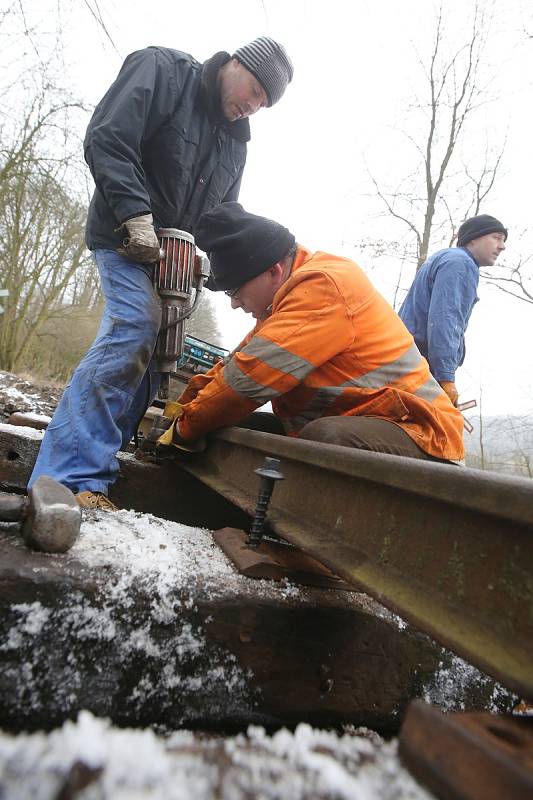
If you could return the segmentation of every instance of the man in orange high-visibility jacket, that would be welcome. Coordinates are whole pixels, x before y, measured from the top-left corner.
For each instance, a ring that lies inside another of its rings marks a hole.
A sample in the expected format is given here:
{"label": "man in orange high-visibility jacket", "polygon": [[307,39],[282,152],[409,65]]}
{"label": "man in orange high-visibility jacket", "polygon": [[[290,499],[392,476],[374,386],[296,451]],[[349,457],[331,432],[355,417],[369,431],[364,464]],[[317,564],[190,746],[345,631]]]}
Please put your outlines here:
{"label": "man in orange high-visibility jacket", "polygon": [[185,445],[215,429],[239,422],[270,400],[280,433],[292,436],[415,458],[458,461],[464,458],[462,416],[433,377],[405,325],[356,264],[351,260],[321,252],[312,252],[297,244],[293,235],[277,222],[248,213],[236,202],[226,202],[203,215],[195,232],[197,244],[209,254],[216,288],[229,294],[233,308],[241,308],[257,319],[255,327],[238,346],[227,363],[219,363],[206,374],[193,377],[177,403],[169,404],[166,414],[174,416],[174,422],[158,443]]}

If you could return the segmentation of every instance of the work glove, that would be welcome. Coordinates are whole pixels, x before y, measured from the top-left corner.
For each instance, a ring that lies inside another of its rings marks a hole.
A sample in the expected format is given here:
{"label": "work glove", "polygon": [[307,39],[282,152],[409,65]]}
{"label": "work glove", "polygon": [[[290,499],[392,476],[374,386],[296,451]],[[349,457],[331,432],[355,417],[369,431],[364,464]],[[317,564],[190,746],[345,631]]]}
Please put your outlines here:
{"label": "work glove", "polygon": [[169,419],[169,426],[165,432],[160,436],[157,442],[157,446],[170,447],[186,453],[198,453],[205,450],[206,444],[204,439],[200,438],[192,442],[185,442],[182,438],[179,431],[179,419],[182,415],[183,411],[183,405],[175,401],[170,401],[166,403],[164,411],[164,417]]}
{"label": "work glove", "polygon": [[123,240],[123,247],[118,249],[118,253],[128,259],[142,263],[153,263],[159,260],[160,256],[160,244],[153,225],[153,218],[151,213],[127,219],[117,230],[125,230],[127,233]]}
{"label": "work glove", "polygon": [[163,415],[173,421],[180,418],[183,413],[183,404],[176,401],[167,401],[164,408]]}
{"label": "work glove", "polygon": [[439,381],[439,383],[442,388],[446,393],[454,406],[457,406],[458,396],[458,392],[455,385],[454,381]]}

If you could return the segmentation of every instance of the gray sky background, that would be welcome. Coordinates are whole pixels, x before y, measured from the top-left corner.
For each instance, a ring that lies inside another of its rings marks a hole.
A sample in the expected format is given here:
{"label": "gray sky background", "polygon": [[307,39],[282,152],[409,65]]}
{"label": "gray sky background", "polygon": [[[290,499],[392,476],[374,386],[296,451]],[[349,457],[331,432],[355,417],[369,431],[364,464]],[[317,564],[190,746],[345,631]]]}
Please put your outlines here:
{"label": "gray sky background", "polygon": [[[384,214],[368,176],[369,169],[382,182],[394,182],[408,170],[412,151],[400,131],[406,125],[406,112],[415,95],[423,90],[423,75],[419,62],[431,48],[437,5],[428,0],[272,0],[197,0],[193,3],[131,0],[24,0],[28,23],[49,31],[48,44],[51,48],[58,10],[66,48],[64,78],[70,89],[91,107],[101,98],[129,52],[155,43],[186,50],[202,61],[221,48],[230,51],[263,33],[277,38],[287,47],[295,66],[295,79],[278,105],[252,118],[252,139],[240,200],[251,211],[269,216],[288,226],[303,245],[352,257],[368,274],[391,302],[400,264],[394,259],[375,259],[363,245],[370,237],[407,241],[406,230]],[[531,111],[533,72],[533,8],[526,0],[482,1],[477,4],[491,17],[483,78],[490,99],[476,114],[460,157],[464,163],[477,163],[487,143],[498,146],[507,137],[505,155],[497,183],[482,211],[498,216],[510,230],[505,262],[511,264],[531,253],[532,242],[530,189],[533,177],[531,153]],[[456,379],[463,401],[483,394],[484,413],[521,413],[533,410],[533,352],[529,342],[533,307],[483,285],[467,334],[467,358]],[[455,44],[463,42],[474,6],[473,0],[442,0],[446,35]],[[251,320],[240,311],[230,312],[228,298],[215,296],[225,346],[232,348],[251,327]],[[31,37],[23,37],[8,47],[4,38],[2,60],[15,63],[24,48],[32,49]],[[407,290],[415,269],[404,265],[401,286]],[[432,249],[447,245],[444,229],[432,244]],[[88,114],[72,124],[86,125]],[[13,5],[3,0],[0,9]],[[462,198],[452,198],[460,208]]]}

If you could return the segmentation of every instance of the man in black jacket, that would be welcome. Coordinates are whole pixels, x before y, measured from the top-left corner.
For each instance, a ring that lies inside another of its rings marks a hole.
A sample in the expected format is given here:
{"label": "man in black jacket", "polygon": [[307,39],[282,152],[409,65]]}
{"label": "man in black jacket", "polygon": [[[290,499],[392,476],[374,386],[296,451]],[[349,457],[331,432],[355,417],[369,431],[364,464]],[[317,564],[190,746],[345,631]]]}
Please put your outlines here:
{"label": "man in black jacket", "polygon": [[86,242],[95,259],[100,275],[106,305],[97,338],[73,375],[45,435],[30,485],[43,473],[53,477],[76,493],[82,507],[113,509],[106,492],[118,475],[117,450],[127,445],[145,408],[156,394],[159,378],[152,357],[161,321],[160,302],[152,286],[152,268],[159,255],[158,228],[177,228],[193,233],[201,214],[224,201],[237,200],[251,132],[247,118],[263,107],[270,107],[280,99],[293,75],[292,63],[281,45],[268,37],[261,37],[238,49],[233,56],[221,51],[203,64],[184,52],[153,46],[128,55],[118,76],[95,110],[84,141],[85,156],[96,184],[87,219]]}

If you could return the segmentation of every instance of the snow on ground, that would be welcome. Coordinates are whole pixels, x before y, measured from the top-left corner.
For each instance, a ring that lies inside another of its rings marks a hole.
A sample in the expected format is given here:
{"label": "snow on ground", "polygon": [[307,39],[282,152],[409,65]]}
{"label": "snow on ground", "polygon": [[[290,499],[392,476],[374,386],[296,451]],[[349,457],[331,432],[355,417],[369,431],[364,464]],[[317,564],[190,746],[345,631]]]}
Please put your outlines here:
{"label": "snow on ground", "polygon": [[[150,729],[124,730],[84,710],[76,719],[49,733],[9,735],[0,733],[0,797],[10,800],[51,800],[62,796],[90,800],[245,800],[301,800],[305,798],[349,800],[428,800],[429,796],[399,763],[396,740],[387,742],[371,731],[361,730],[339,734],[300,724],[293,733],[283,729],[269,736],[262,727],[250,727],[246,734],[228,737],[199,735],[185,729],[163,738]],[[116,578],[110,586],[109,607],[127,602],[132,586],[141,584],[152,587],[152,616],[168,623],[179,614],[175,596],[194,579],[198,591],[213,599],[235,593],[305,602],[308,589],[299,586],[251,580],[237,573],[206,530],[193,528],[137,512],[123,510],[115,514],[97,511],[85,511],[79,540],[66,556],[47,555],[49,565],[72,560],[103,572],[109,567]],[[72,624],[81,636],[116,638],[112,619],[105,608],[97,610],[85,606],[70,610]],[[13,636],[36,636],[50,623],[47,610],[39,602],[20,604],[18,627]],[[200,632],[191,630],[180,637],[183,648],[202,647]],[[150,655],[150,631],[139,631],[138,641],[127,643]],[[237,665],[223,664],[221,679],[227,683]],[[177,674],[159,674],[160,684],[183,679]]]}
{"label": "snow on ground", "polygon": [[[397,753],[397,741],[385,742],[376,733],[361,730],[340,735],[300,724],[293,733],[282,729],[270,736],[261,728],[251,726],[246,734],[223,738],[200,736],[183,729],[163,738],[150,730],[123,730],[85,711],[74,721],[50,733],[12,736],[0,733],[0,797],[9,800],[49,800],[60,796],[91,800],[159,800],[219,798],[223,800],[325,798],[365,800],[426,800],[430,797],[401,766]],[[238,592],[305,602],[307,590],[303,587],[266,581],[251,581],[236,573],[209,533],[131,511],[115,513],[85,512],[80,538],[66,558],[95,568],[111,566],[119,575],[108,601],[125,603],[134,582],[153,587],[152,618],[161,622],[171,622],[179,612],[175,591],[188,586],[192,577],[208,598]],[[52,413],[62,390],[36,386],[14,375],[0,371],[0,419],[20,410],[42,420]],[[458,688],[480,674],[456,656],[438,674],[434,685],[426,689],[426,700],[445,708],[457,698]],[[76,626],[80,637],[114,638],[114,621],[106,608],[96,609],[87,605],[71,610],[71,624]],[[2,650],[16,644],[17,637],[38,635],[50,623],[49,612],[38,602],[19,604],[19,623],[2,645]],[[401,630],[407,626],[405,622],[368,598],[370,611],[394,621]],[[127,645],[149,653],[152,643],[148,631],[138,631],[137,639]],[[198,631],[182,631],[183,648],[201,647]],[[44,432],[24,427],[25,435],[41,439]],[[170,674],[160,676],[161,682],[175,682],[178,676]],[[50,555],[50,564],[58,557]]]}
{"label": "snow on ground", "polygon": [[80,535],[69,555],[93,569],[111,565],[122,578],[113,590],[122,595],[133,582],[150,585],[153,592],[163,599],[171,595],[174,603],[176,591],[190,587],[193,582],[207,599],[217,599],[243,593],[258,598],[307,598],[309,591],[304,587],[264,580],[252,580],[238,573],[207,530],[188,526],[131,510],[122,510],[117,513],[85,512]]}
{"label": "snow on ground", "polygon": [[0,422],[0,432],[13,434],[15,432],[20,435],[30,439],[41,440],[44,436],[45,431],[30,427],[24,426],[15,426]]}
{"label": "snow on ground", "polygon": [[449,653],[446,665],[442,661],[432,684],[425,687],[424,699],[427,703],[437,705],[442,711],[451,711],[466,710],[466,705],[463,698],[467,697],[469,685],[476,683],[482,686],[493,686],[486,710],[496,714],[502,709],[498,701],[508,702],[511,695],[515,702],[519,699],[500,685],[455,654]]}
{"label": "snow on ground", "polygon": [[[123,509],[115,513],[100,511],[84,511],[79,539],[66,555],[45,555],[50,564],[60,567],[71,560],[102,573],[107,566],[112,568],[114,581],[108,588],[110,601],[126,603],[130,589],[134,584],[148,589],[161,605],[160,613],[165,616],[164,604],[176,605],[176,595],[194,586],[196,599],[218,600],[237,595],[263,599],[286,600],[308,602],[315,590],[286,581],[253,580],[240,574],[214,540],[210,531],[163,519],[150,514]],[[358,609],[364,609],[389,621],[399,628],[405,628],[407,623],[365,594],[336,592],[337,596],[349,605],[352,597]],[[20,541],[17,546],[24,549],[25,545]]]}
{"label": "snow on ground", "polygon": [[[55,606],[52,613],[37,601],[11,605],[16,616],[0,645],[0,652],[8,653],[20,648],[33,653],[32,662],[22,665],[13,661],[11,668],[18,671],[24,666],[28,673],[23,696],[18,699],[19,707],[41,708],[43,700],[38,688],[39,669],[47,661],[46,642],[60,630],[75,640],[93,642],[94,647],[112,644],[122,664],[138,656],[159,665],[157,673],[147,672],[137,685],[130,699],[138,713],[151,698],[172,708],[175,691],[194,694],[200,690],[210,696],[213,703],[222,696],[236,706],[247,697],[249,675],[240,668],[233,654],[221,649],[215,653],[211,644],[209,669],[202,661],[206,646],[205,624],[211,619],[199,616],[195,625],[189,622],[182,611],[196,612],[198,607],[226,599],[270,600],[278,604],[305,605],[313,601],[313,590],[286,582],[252,580],[238,573],[207,531],[130,510],[115,512],[85,511],[79,539],[65,555],[43,555],[34,572],[46,571],[49,567],[61,572],[87,567],[101,585],[101,603],[74,593],[67,604]],[[443,650],[440,671],[423,688],[425,699],[447,710],[470,703],[471,688],[482,687],[490,707],[496,710],[508,699],[508,693],[469,664]],[[366,595],[342,592],[337,599],[340,604],[384,618],[402,630],[408,628],[405,622]],[[67,717],[78,701],[72,693],[81,679],[73,663],[68,685],[64,685],[65,696],[54,697]],[[143,624],[126,623],[128,613],[135,615],[135,599],[140,591],[145,599]],[[158,634],[160,625],[172,627],[173,637],[162,639]],[[15,537],[12,546],[25,550],[22,539]]]}
{"label": "snow on ground", "polygon": [[[284,582],[256,581],[239,574],[212,538],[211,532],[129,510],[116,512],[84,511],[80,537],[66,555],[40,554],[32,567],[37,582],[55,581],[60,575],[97,587],[96,594],[70,590],[64,601],[48,607],[37,599],[10,604],[10,619],[0,644],[5,684],[13,685],[12,707],[22,719],[45,718],[53,695],[53,711],[65,720],[84,707],[92,656],[99,665],[97,678],[92,686],[91,705],[102,717],[113,714],[113,694],[106,688],[108,677],[117,671],[132,683],[125,704],[129,720],[169,720],[172,727],[186,726],[207,707],[212,718],[262,722],[261,713],[256,712],[256,688],[250,669],[241,665],[232,650],[214,640],[208,632],[212,617],[209,609],[224,600],[256,603],[265,600],[281,606],[306,607],[314,604],[316,590]],[[396,625],[396,617],[365,595],[335,592],[337,604],[386,616]],[[71,649],[68,659],[59,661],[51,642],[69,641]],[[15,533],[9,546],[25,552],[23,540]],[[55,677],[48,680],[49,669]]]}
{"label": "snow on ground", "polygon": [[53,413],[62,393],[62,388],[33,383],[9,372],[0,371],[0,420],[7,420],[10,414],[16,411],[25,413],[30,412],[37,415],[49,417]]}
{"label": "snow on ground", "polygon": [[305,798],[347,800],[427,800],[433,796],[419,786],[399,762],[396,741],[386,742],[374,733],[362,729],[342,735],[300,724],[293,733],[283,729],[270,736],[261,727],[250,727],[246,733],[231,737],[199,737],[188,731],[179,731],[166,738],[156,736],[152,731],[120,729],[83,711],[76,722],[68,722],[52,733],[0,737],[0,796],[10,800],[51,800],[58,797],[75,797],[81,800],[227,800],[301,800]]}

